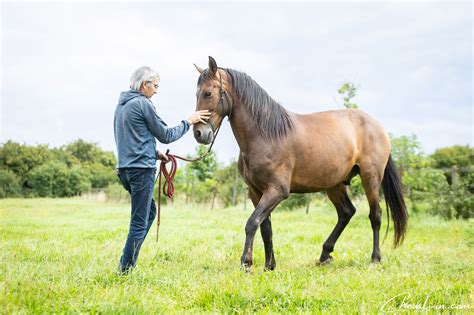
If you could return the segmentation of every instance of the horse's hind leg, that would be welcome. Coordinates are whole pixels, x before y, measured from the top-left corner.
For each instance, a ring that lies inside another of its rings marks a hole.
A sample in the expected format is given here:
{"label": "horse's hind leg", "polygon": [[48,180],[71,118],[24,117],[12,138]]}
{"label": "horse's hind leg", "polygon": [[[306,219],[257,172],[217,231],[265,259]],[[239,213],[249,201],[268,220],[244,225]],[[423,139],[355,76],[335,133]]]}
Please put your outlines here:
{"label": "horse's hind leg", "polygon": [[373,263],[378,263],[381,259],[381,255],[379,245],[379,234],[381,223],[381,209],[379,205],[379,191],[383,175],[383,169],[381,172],[373,170],[369,171],[364,171],[362,168],[360,174],[362,183],[366,194],[370,209],[369,219],[370,219],[373,232],[373,251],[371,257]]}
{"label": "horse's hind leg", "polygon": [[320,258],[320,263],[330,263],[333,259],[330,255],[331,252],[333,252],[335,244],[337,240],[345,228],[356,211],[355,207],[352,204],[347,194],[345,185],[342,183],[327,190],[327,194],[329,198],[336,208],[338,216],[338,221],[335,227],[330,235],[326,241],[323,245],[323,249]]}

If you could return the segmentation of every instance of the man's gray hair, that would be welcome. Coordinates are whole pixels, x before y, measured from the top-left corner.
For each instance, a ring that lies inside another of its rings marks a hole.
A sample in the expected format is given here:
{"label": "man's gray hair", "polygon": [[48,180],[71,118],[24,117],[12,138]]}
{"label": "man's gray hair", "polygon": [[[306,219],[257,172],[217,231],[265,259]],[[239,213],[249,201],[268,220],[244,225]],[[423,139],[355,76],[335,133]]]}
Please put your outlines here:
{"label": "man's gray hair", "polygon": [[143,66],[138,69],[132,74],[131,79],[130,78],[131,82],[130,88],[133,90],[139,90],[143,82],[158,80],[160,79],[158,73],[151,68],[146,66]]}

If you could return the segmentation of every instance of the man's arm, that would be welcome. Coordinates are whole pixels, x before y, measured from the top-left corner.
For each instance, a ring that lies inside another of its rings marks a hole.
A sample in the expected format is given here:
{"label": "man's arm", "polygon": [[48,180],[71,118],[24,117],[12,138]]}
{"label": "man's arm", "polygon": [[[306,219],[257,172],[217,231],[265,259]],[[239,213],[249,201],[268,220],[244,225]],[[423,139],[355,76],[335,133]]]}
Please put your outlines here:
{"label": "man's arm", "polygon": [[181,123],[174,127],[168,127],[166,123],[157,115],[151,103],[145,101],[141,103],[142,113],[146,122],[148,128],[153,135],[155,137],[162,143],[167,144],[175,141],[182,137],[190,128],[190,124],[187,120],[182,120]]}

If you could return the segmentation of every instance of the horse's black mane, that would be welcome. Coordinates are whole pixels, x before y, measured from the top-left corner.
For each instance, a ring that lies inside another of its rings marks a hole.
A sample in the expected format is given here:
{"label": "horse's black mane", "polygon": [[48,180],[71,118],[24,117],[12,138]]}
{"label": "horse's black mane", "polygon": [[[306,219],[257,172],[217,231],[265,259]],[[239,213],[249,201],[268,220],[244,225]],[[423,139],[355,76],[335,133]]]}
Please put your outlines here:
{"label": "horse's black mane", "polygon": [[[231,69],[222,69],[227,73],[230,78],[232,86],[237,97],[242,105],[246,106],[257,125],[260,132],[266,139],[274,140],[282,138],[292,131],[294,127],[290,116],[284,107],[270,97],[267,92],[254,81],[251,77],[244,73]],[[198,79],[198,85],[204,80],[211,79],[209,71],[205,70]]]}

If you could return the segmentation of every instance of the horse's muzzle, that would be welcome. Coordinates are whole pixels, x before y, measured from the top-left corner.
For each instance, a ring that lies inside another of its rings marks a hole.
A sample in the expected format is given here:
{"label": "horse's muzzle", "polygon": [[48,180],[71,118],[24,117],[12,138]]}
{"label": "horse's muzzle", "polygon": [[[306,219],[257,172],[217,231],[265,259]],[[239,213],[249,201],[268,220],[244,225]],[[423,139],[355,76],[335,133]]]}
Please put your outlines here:
{"label": "horse's muzzle", "polygon": [[193,127],[194,137],[198,143],[202,144],[206,144],[206,145],[211,143],[213,139],[213,134],[212,129],[210,126],[202,124],[198,124]]}

